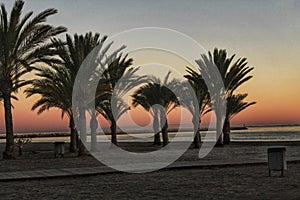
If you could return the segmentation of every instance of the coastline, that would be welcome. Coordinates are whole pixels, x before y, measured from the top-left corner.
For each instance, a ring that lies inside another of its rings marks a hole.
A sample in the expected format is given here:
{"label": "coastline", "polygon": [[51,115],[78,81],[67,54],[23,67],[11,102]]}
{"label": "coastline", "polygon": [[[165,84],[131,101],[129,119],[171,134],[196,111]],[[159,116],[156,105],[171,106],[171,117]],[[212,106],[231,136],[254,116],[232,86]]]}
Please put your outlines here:
{"label": "coastline", "polygon": [[[24,137],[28,138],[47,137],[61,137],[70,136],[70,135],[69,131],[56,131],[50,132],[44,131],[46,132],[41,132],[21,133],[17,133],[13,136],[16,138],[20,138]],[[153,131],[151,130],[142,130],[144,131],[138,130],[131,130],[128,132],[133,133],[137,133],[141,132],[146,133],[153,133]],[[241,126],[237,127],[232,127],[231,130],[247,130],[248,128],[244,126]],[[181,132],[189,132],[193,131],[193,129],[183,128],[184,129],[180,129],[180,133]],[[179,130],[179,129],[174,128],[170,128],[169,130],[168,128],[168,132],[178,132]],[[117,133],[117,135],[123,135],[128,133],[120,130],[118,130]],[[110,135],[110,130],[106,129],[104,129],[105,136],[106,135]],[[6,135],[3,133],[0,134],[0,139],[5,139]],[[208,128],[201,128],[200,131],[208,131]],[[88,134],[86,135],[91,135],[89,134]]]}

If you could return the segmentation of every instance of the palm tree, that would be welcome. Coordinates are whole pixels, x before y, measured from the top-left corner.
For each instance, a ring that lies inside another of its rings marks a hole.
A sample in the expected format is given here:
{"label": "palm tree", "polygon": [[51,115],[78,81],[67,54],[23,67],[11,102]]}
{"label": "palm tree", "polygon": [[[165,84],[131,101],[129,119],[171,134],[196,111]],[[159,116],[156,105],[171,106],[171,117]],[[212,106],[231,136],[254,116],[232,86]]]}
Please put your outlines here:
{"label": "palm tree", "polygon": [[[226,93],[226,97],[228,101],[229,97],[233,95],[233,93],[238,87],[252,78],[253,76],[248,74],[255,68],[247,66],[248,62],[247,64],[246,58],[239,58],[235,63],[231,64],[232,60],[234,59],[235,55],[233,55],[229,58],[227,58],[227,54],[226,50],[219,50],[215,47],[213,54],[213,60],[219,71],[223,81]],[[222,145],[224,141],[224,134],[221,134],[218,144]],[[227,108],[231,106],[229,103],[232,103],[227,101]]]}
{"label": "palm tree", "polygon": [[[135,107],[140,105],[146,110],[152,114],[153,118],[154,142],[154,144],[160,144],[159,126],[158,124],[160,123],[160,125],[163,138],[163,145],[165,146],[169,143],[167,128],[168,130],[168,124],[167,115],[174,109],[179,105],[179,101],[175,94],[173,93],[171,89],[176,86],[179,82],[178,80],[174,79],[170,81],[168,80],[171,73],[169,71],[163,82],[159,79],[152,77],[152,81],[142,86],[133,93],[132,97],[133,99],[131,104]],[[160,121],[158,119],[160,115]]]}
{"label": "palm tree", "polygon": [[[108,81],[102,80],[100,80],[97,84],[96,95],[90,94],[91,98],[90,102],[87,102],[87,110],[91,117],[90,121],[91,139],[91,151],[97,151],[97,135],[98,121],[97,119],[99,112],[97,112],[97,108],[99,105],[99,104],[104,102],[109,98],[111,98],[110,95],[111,94],[110,87],[107,82]],[[85,88],[88,90],[89,88],[90,87]],[[90,93],[91,92],[89,90],[88,93]]]}
{"label": "palm tree", "polygon": [[66,68],[57,66],[53,64],[51,68],[46,68],[35,69],[38,71],[35,75],[41,79],[31,80],[31,87],[26,89],[25,92],[27,94],[27,98],[33,95],[39,94],[42,97],[32,106],[32,110],[38,109],[38,114],[40,114],[47,110],[51,108],[56,108],[60,109],[62,113],[61,117],[63,118],[65,113],[69,119],[69,125],[71,134],[70,139],[70,152],[76,152],[77,148],[77,131],[75,125],[74,118],[72,110],[72,86],[73,82],[69,72]]}
{"label": "palm tree", "polygon": [[[210,111],[212,110],[209,108],[210,104],[210,98],[207,86],[206,85],[204,80],[200,74],[200,71],[196,71],[189,67],[187,67],[186,71],[188,74],[184,76],[188,80],[188,84],[192,87],[194,92],[197,99],[197,102],[196,102],[192,99],[182,102],[186,102],[189,104],[184,106],[188,108],[188,110],[193,114],[193,118],[192,120],[194,127],[194,131],[195,135],[193,143],[195,148],[199,148],[199,143],[201,142],[200,129],[201,121],[201,117]],[[191,95],[185,93],[183,94],[184,98],[189,98]],[[194,112],[199,109],[199,114]],[[185,88],[189,89],[189,86]],[[195,103],[197,103],[198,104],[196,106]]]}
{"label": "palm tree", "polygon": [[[59,39],[53,39],[52,44],[56,52],[60,59],[61,63],[52,64],[47,68],[43,68],[37,69],[39,72],[38,76],[42,78],[39,80],[34,80],[31,82],[32,88],[27,89],[26,92],[28,97],[34,94],[41,94],[41,99],[35,103],[32,109],[41,108],[37,113],[41,113],[45,110],[55,107],[61,109],[63,114],[66,113],[69,118],[71,131],[70,142],[70,152],[76,152],[78,145],[81,154],[85,154],[85,149],[80,141],[77,145],[77,130],[74,123],[75,119],[74,113],[72,111],[72,93],[76,76],[79,69],[82,63],[87,56],[95,47],[104,42],[107,37],[105,36],[101,38],[99,33],[93,34],[90,32],[83,35],[74,34],[73,39],[70,35],[66,34],[66,42]],[[84,114],[84,125],[85,123],[85,112]]]}
{"label": "palm tree", "polygon": [[[144,82],[144,76],[139,76],[141,77],[135,75],[139,68],[137,67],[135,68],[131,67],[133,59],[128,59],[127,55],[123,57],[121,53],[120,55],[109,64],[107,69],[103,73],[97,88],[97,94],[104,94],[102,95],[98,95],[98,98],[96,98],[96,109],[104,118],[110,122],[111,138],[111,142],[117,146],[117,120],[126,112],[131,108],[121,99],[125,94],[137,85],[138,85]],[[103,83],[107,88],[105,93],[103,90]]]}
{"label": "palm tree", "polygon": [[160,138],[159,121],[159,106],[154,106],[160,104],[159,100],[156,95],[158,93],[160,85],[152,83],[148,83],[148,84],[141,87],[137,90],[136,90],[132,96],[133,100],[132,105],[135,107],[139,105],[140,105],[153,116],[153,121],[154,141],[154,144],[160,144],[161,142]]}
{"label": "palm tree", "polygon": [[256,102],[252,102],[248,103],[249,102],[244,102],[244,100],[247,96],[249,94],[239,94],[235,95],[233,94],[227,97],[227,107],[226,114],[224,122],[223,130],[224,136],[224,144],[229,144],[230,142],[230,120],[239,113],[244,110],[248,107],[252,105],[256,104]]}
{"label": "palm tree", "polygon": [[1,9],[0,14],[1,18],[0,25],[0,90],[2,94],[5,114],[6,140],[6,147],[3,156],[6,160],[14,157],[13,154],[14,148],[13,121],[11,109],[11,101],[12,93],[16,93],[18,89],[27,84],[27,81],[21,79],[22,76],[30,71],[33,66],[43,63],[48,63],[55,60],[53,50],[51,50],[51,44],[46,43],[50,38],[66,31],[66,28],[59,26],[57,28],[45,23],[48,17],[57,13],[57,9],[47,9],[32,18],[33,12],[29,12],[21,19],[21,15],[24,4],[24,1],[20,0],[15,1],[15,2],[9,18],[4,4],[1,4]]}
{"label": "palm tree", "polygon": [[[211,52],[208,52],[208,58],[206,55],[202,55],[202,60],[198,60],[197,63],[199,65],[201,73],[205,74],[205,77],[211,78],[210,82],[215,82],[219,80],[213,80],[213,78],[218,76],[213,76],[208,72],[210,72],[209,67],[212,71],[214,65],[217,67],[219,75],[221,76],[222,81],[225,91],[223,91],[226,98],[233,94],[233,93],[238,87],[252,78],[252,76],[248,74],[255,68],[247,66],[246,58],[239,59],[234,63],[232,65],[232,61],[236,55],[233,55],[229,58],[227,58],[227,54],[226,50],[218,50],[216,47],[212,55]],[[223,113],[217,113],[217,135],[220,135],[217,142],[217,145],[223,145],[223,134],[221,129],[222,123],[221,124],[222,118]],[[221,96],[223,96],[221,89],[219,94],[213,94],[216,95],[213,99],[218,99],[221,101],[213,103],[217,112],[220,112],[222,103],[221,102],[223,98]],[[223,87],[218,87],[217,91],[222,88]],[[220,99],[217,96],[221,97]]]}
{"label": "palm tree", "polygon": [[216,135],[217,145],[219,145],[223,144],[223,140],[222,142],[223,137],[221,137],[222,131],[223,115],[224,116],[226,111],[225,108],[226,96],[224,92],[224,86],[222,78],[219,75],[219,70],[215,68],[214,62],[210,53],[209,52],[209,56],[203,55],[201,55],[201,59],[195,61],[198,64],[201,75],[205,81],[209,90],[211,111],[212,110],[214,110],[216,118]]}
{"label": "palm tree", "polygon": [[[130,108],[121,98],[115,97],[113,99],[113,103],[112,100],[111,101],[112,97],[111,95],[108,95],[107,99],[102,100],[97,103],[96,108],[97,112],[103,116],[110,124],[111,136],[111,142],[116,145],[118,145],[117,140],[117,122],[120,117],[130,109]],[[113,112],[114,109],[117,112]],[[112,107],[114,106],[115,108],[113,109]]]}

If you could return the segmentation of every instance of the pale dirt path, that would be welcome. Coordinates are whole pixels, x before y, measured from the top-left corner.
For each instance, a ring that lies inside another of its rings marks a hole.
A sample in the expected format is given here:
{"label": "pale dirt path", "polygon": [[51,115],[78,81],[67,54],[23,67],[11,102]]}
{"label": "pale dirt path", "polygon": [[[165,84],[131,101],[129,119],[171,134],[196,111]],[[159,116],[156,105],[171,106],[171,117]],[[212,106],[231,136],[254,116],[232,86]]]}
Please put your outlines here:
{"label": "pale dirt path", "polygon": [[[91,167],[103,166],[104,165],[91,156],[76,157],[67,152],[64,158],[54,158],[54,143],[29,143],[24,148],[24,155],[21,157],[16,154],[17,156],[15,160],[0,160],[0,172],[22,171],[46,169],[68,168]],[[214,148],[204,159],[198,160],[198,149],[190,149],[177,161],[191,161],[195,162],[208,161],[240,162],[241,161],[245,162],[253,160],[260,160],[267,161],[267,149],[272,146],[285,146],[287,149],[287,155],[288,159],[300,159],[300,142],[296,143],[272,143],[268,144],[262,143],[253,143],[239,144],[235,143],[224,147]],[[144,146],[138,147],[133,144],[126,144],[125,149],[132,149],[135,151],[143,151],[147,148],[151,151],[160,147],[158,147],[151,144],[144,144]],[[4,144],[0,144],[0,152],[4,151]],[[68,150],[66,144],[66,153]]]}

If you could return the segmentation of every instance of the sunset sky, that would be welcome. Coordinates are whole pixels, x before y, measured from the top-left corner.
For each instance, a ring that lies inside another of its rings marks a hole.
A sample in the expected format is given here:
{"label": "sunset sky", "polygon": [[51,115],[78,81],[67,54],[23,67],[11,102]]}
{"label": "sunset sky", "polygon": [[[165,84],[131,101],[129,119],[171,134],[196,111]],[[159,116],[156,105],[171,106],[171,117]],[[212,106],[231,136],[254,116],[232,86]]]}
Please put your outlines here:
{"label": "sunset sky", "polygon": [[[25,2],[24,14],[32,10],[36,13],[48,8],[57,8],[60,13],[49,18],[48,22],[54,25],[63,25],[67,27],[70,34],[77,33],[83,34],[90,31],[110,36],[129,29],[143,27],[162,27],[177,30],[191,37],[199,43],[207,50],[212,51],[216,47],[227,50],[229,55],[236,54],[236,58],[246,57],[250,66],[255,68],[252,73],[254,78],[238,89],[239,93],[249,93],[247,101],[254,101],[258,103],[236,116],[232,121],[234,125],[277,124],[283,124],[300,123],[300,26],[300,1],[294,0],[279,1],[273,0],[264,0],[242,1],[236,0],[188,1],[176,0],[154,1],[138,0],[101,1],[95,0],[86,1],[48,0],[31,0]],[[21,90],[18,94],[19,101],[13,101],[14,107],[13,115],[14,121],[14,127],[16,131],[31,131],[64,130],[68,129],[68,119],[61,120],[61,113],[54,109],[39,115],[30,110],[37,96],[26,100]],[[142,125],[144,116],[149,122],[149,115],[140,111],[134,113],[133,119]],[[141,65],[151,61],[149,58],[137,57],[134,53],[130,56],[135,58],[134,65]],[[172,60],[167,60],[169,64],[176,68],[184,69],[186,63]],[[0,117],[0,132],[4,131],[4,119],[3,106],[1,102]],[[2,1],[10,13],[13,1]],[[173,124],[178,122],[173,115],[170,120]],[[127,124],[126,119],[122,119],[121,124]],[[161,56],[160,61],[168,59]]]}

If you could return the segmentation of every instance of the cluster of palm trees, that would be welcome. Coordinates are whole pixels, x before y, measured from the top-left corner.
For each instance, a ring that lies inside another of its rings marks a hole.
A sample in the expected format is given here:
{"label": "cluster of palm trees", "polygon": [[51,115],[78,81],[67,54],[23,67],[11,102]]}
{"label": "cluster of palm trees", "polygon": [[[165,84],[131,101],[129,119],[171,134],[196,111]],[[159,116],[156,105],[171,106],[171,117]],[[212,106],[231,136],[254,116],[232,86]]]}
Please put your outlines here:
{"label": "cluster of palm trees", "polygon": [[[225,113],[225,118],[223,124],[219,124],[223,120],[218,119],[218,115],[216,112],[217,122],[217,137],[218,135],[217,145],[221,146],[224,144],[230,144],[230,120],[237,114],[248,107],[252,105],[256,104],[256,102],[248,102],[244,101],[248,94],[235,94],[236,89],[249,80],[254,76],[248,74],[255,68],[247,66],[248,64],[245,58],[239,59],[233,63],[234,55],[228,58],[226,50],[220,50],[215,48],[213,52],[214,53],[208,52],[208,56],[206,55],[202,55],[202,60],[196,61],[199,66],[199,71],[196,71],[190,68],[187,68],[188,75],[185,76],[189,81],[193,87],[196,95],[198,99],[199,107],[199,126],[201,121],[201,116],[213,110],[214,105],[216,110],[219,109],[218,105],[215,106],[213,101],[203,78],[200,72],[207,73],[208,70],[205,68],[212,67],[216,67],[221,77],[222,85],[225,91],[218,91],[218,93],[224,93],[226,110]],[[222,131],[220,127],[223,127]],[[209,74],[204,74],[207,76]],[[198,146],[197,144],[194,145]]]}
{"label": "cluster of palm trees", "polygon": [[[132,96],[133,100],[132,105],[135,107],[140,105],[146,110],[150,112],[153,117],[153,130],[155,134],[154,140],[154,144],[160,144],[160,132],[162,133],[163,143],[164,146],[168,144],[168,135],[167,131],[168,127],[167,114],[177,107],[182,106],[188,109],[193,116],[192,121],[194,125],[194,147],[199,148],[201,140],[200,129],[202,116],[214,110],[215,110],[213,100],[204,79],[201,74],[201,68],[210,67],[214,66],[217,68],[222,80],[224,86],[226,113],[224,113],[225,117],[220,127],[224,127],[218,135],[217,145],[230,144],[230,120],[237,114],[248,107],[255,104],[257,102],[248,102],[244,101],[248,94],[234,94],[237,88],[252,78],[249,74],[254,68],[247,66],[246,58],[238,59],[235,63],[232,62],[235,56],[227,57],[227,53],[226,50],[218,50],[216,47],[212,53],[208,51],[208,56],[202,55],[203,59],[207,62],[196,62],[200,65],[207,65],[205,66],[200,66],[199,70],[190,67],[186,67],[187,74],[184,76],[187,81],[174,80],[169,80],[170,73],[167,74],[164,81],[158,79],[153,77],[150,82],[136,90]],[[189,90],[191,86],[198,101],[194,101]],[[177,97],[173,92],[180,87],[180,92]]]}
{"label": "cluster of palm trees", "polygon": [[[200,72],[191,68],[187,67],[186,82],[181,82],[175,79],[171,80],[169,72],[163,80],[153,77],[147,80],[145,76],[140,77],[135,75],[139,68],[131,67],[133,60],[125,55],[120,54],[109,64],[100,77],[95,97],[95,109],[85,105],[79,116],[79,122],[83,122],[80,132],[80,140],[75,122],[78,117],[72,109],[72,93],[77,73],[84,60],[96,46],[102,46],[108,37],[99,34],[87,33],[83,35],[72,35],[66,34],[65,40],[56,38],[56,36],[67,31],[65,27],[55,27],[46,23],[47,18],[58,12],[54,9],[48,9],[33,17],[33,13],[29,12],[21,19],[21,12],[24,4],[23,0],[16,0],[9,17],[4,4],[1,5],[0,40],[0,97],[3,101],[5,116],[6,138],[6,147],[2,157],[9,159],[14,157],[14,142],[12,110],[11,99],[18,99],[14,95],[22,86],[29,85],[25,92],[28,98],[34,95],[39,95],[40,99],[34,103],[32,110],[38,109],[38,115],[51,108],[59,108],[62,112],[62,117],[67,116],[69,119],[70,135],[70,152],[78,152],[83,155],[86,151],[81,141],[85,139],[86,122],[86,111],[91,117],[90,124],[92,145],[90,150],[96,150],[96,132],[98,125],[97,118],[99,114],[109,121],[111,132],[111,142],[117,145],[117,120],[131,107],[122,100],[121,96],[138,85],[142,85],[132,93],[132,107],[140,105],[153,116],[154,143],[161,144],[160,133],[162,133],[163,145],[167,145],[169,141],[168,134],[168,121],[166,115],[180,105],[180,98],[188,98],[188,94],[178,97],[171,91],[180,84],[183,89],[185,84],[191,85],[195,93],[198,102],[188,100],[185,106],[193,115],[193,120],[195,136],[194,145],[198,148],[201,141],[200,128],[201,117],[212,110],[212,101],[206,85]],[[228,58],[225,50],[214,49],[213,55],[209,53],[210,58],[217,67],[222,77],[226,91],[227,105],[226,115],[223,128],[223,133],[219,140],[221,144],[230,142],[230,121],[236,114],[255,103],[256,102],[245,102],[246,94],[234,94],[237,88],[253,76],[247,75],[254,69],[247,66],[246,59],[239,59],[234,63],[232,63],[234,56]],[[30,72],[35,72],[35,79],[29,80],[22,79],[25,74]],[[126,77],[125,86],[117,88],[116,85],[120,79]],[[181,91],[182,95],[189,91]]]}
{"label": "cluster of palm trees", "polygon": [[133,93],[132,98],[133,99],[132,104],[133,107],[140,105],[153,116],[154,145],[159,145],[161,142],[160,136],[160,132],[162,133],[163,145],[165,146],[169,143],[168,132],[168,125],[167,114],[180,105],[178,97],[174,94],[173,90],[176,89],[179,80],[174,79],[170,80],[169,79],[171,72],[168,73],[163,81],[158,78],[154,77],[150,77],[149,83],[145,84],[139,88]]}

